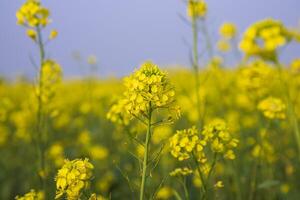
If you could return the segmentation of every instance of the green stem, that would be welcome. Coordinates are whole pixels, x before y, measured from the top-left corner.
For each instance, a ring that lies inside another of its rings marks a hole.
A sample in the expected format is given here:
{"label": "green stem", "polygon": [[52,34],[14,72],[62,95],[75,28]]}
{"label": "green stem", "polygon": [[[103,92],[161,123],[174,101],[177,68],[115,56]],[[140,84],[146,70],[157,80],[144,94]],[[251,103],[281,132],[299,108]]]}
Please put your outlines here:
{"label": "green stem", "polygon": [[40,63],[38,79],[38,87],[39,91],[38,98],[37,122],[37,140],[38,150],[39,160],[38,158],[39,164],[39,172],[44,174],[40,175],[42,187],[45,192],[46,188],[46,180],[44,176],[43,178],[45,171],[45,151],[43,137],[42,133],[46,131],[42,130],[45,128],[45,118],[43,110],[43,104],[42,100],[43,90],[43,84],[42,80],[43,78],[43,74],[42,69],[45,58],[45,54],[44,45],[42,38],[41,30],[40,27],[36,27],[37,35],[37,42],[39,47],[40,57]]}
{"label": "green stem", "polygon": [[186,182],[186,178],[184,176],[184,181],[182,183],[185,195],[185,199],[188,200],[190,199],[189,192],[187,188]]}
{"label": "green stem", "polygon": [[201,129],[202,124],[201,115],[201,111],[200,109],[201,105],[199,92],[200,86],[199,72],[198,59],[198,36],[197,19],[193,17],[192,22],[193,41],[193,68],[195,79],[196,98],[197,108],[198,118],[199,128]]}
{"label": "green stem", "polygon": [[140,190],[140,200],[143,200],[145,195],[145,185],[147,177],[146,175],[148,162],[148,153],[150,144],[151,130],[151,124],[152,112],[151,103],[149,103],[148,121],[147,126],[147,132],[145,142],[145,150],[143,162],[142,176],[142,180]]}
{"label": "green stem", "polygon": [[200,167],[199,163],[194,153],[192,151],[192,156],[196,165],[197,169],[198,172],[201,180],[202,184],[203,187],[201,187],[202,189],[203,195],[201,195],[200,199],[206,199],[207,192],[206,183],[205,179],[201,170]]}
{"label": "green stem", "polygon": [[208,173],[207,180],[208,182],[210,179],[210,177],[216,164],[217,159],[217,155],[219,154],[215,153],[214,152],[214,156],[212,164],[210,169]]}

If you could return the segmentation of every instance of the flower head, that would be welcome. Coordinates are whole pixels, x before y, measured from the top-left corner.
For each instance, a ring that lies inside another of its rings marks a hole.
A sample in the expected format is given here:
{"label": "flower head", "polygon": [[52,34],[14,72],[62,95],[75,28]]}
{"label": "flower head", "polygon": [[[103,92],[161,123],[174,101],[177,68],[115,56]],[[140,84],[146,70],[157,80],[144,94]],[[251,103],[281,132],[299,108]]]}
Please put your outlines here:
{"label": "flower head", "polygon": [[182,161],[190,158],[192,154],[196,155],[199,160],[199,161],[204,162],[206,161],[205,155],[203,149],[206,144],[206,140],[201,140],[198,135],[198,130],[194,127],[191,128],[177,131],[176,134],[171,137],[169,142],[170,146],[170,151],[172,155],[180,161]]}
{"label": "flower head", "polygon": [[27,36],[33,40],[36,41],[37,35],[36,31],[32,29],[28,29],[26,32]]}
{"label": "flower head", "polygon": [[230,39],[236,36],[237,30],[235,24],[231,23],[227,23],[229,22],[222,24],[221,28],[220,26],[219,34],[223,37],[229,39]]}
{"label": "flower head", "polygon": [[258,107],[259,110],[263,112],[263,114],[266,118],[273,119],[285,119],[286,117],[285,111],[286,107],[286,106],[282,101],[281,99],[273,97],[269,97],[259,102]]}
{"label": "flower head", "polygon": [[44,61],[42,66],[41,69],[40,80],[42,88],[38,88],[37,94],[41,97],[42,101],[46,102],[50,100],[53,96],[57,87],[59,84],[61,80],[62,75],[62,71],[60,66],[56,61],[48,59]]}
{"label": "flower head", "polygon": [[53,31],[52,29],[49,36],[49,40],[55,39],[56,38],[58,34],[57,30],[53,29]]}
{"label": "flower head", "polygon": [[233,138],[224,120],[220,119],[214,119],[212,122],[205,126],[203,131],[202,132],[202,136],[203,134],[205,140],[210,144],[211,149],[213,152],[223,154],[224,158],[229,159],[235,159],[235,155],[232,149],[237,147],[239,141],[237,139]]}
{"label": "flower head", "polygon": [[203,17],[206,15],[207,11],[207,5],[204,0],[189,0],[188,3],[187,10],[187,14],[190,18],[194,19],[198,18]]}
{"label": "flower head", "polygon": [[36,191],[32,189],[31,191],[27,193],[23,196],[17,196],[16,195],[15,200],[44,200],[45,198],[45,197],[44,193],[40,191],[38,192],[36,192]]}
{"label": "flower head", "polygon": [[155,110],[162,109],[167,109],[170,113],[174,112],[177,118],[179,114],[179,108],[175,104],[175,92],[172,86],[167,78],[166,73],[160,70],[159,67],[151,62],[146,62],[141,65],[140,69],[136,70],[133,74],[125,78],[124,82],[126,89],[123,96],[117,103],[118,104],[113,105],[107,117],[113,121],[117,121],[127,123],[128,121],[128,116],[143,116],[147,115]]}
{"label": "flower head", "polygon": [[79,198],[83,189],[87,187],[89,184],[90,179],[91,181],[92,175],[93,165],[87,160],[89,159],[80,160],[82,159],[77,159],[70,161],[65,159],[65,163],[61,169],[59,169],[56,178],[56,185],[57,189],[56,196],[55,198],[58,199],[64,195],[65,193],[66,195],[68,200],[75,200]]}
{"label": "flower head", "polygon": [[48,17],[49,17],[49,10],[41,5],[41,2],[38,0],[27,0],[16,13],[17,21],[18,24],[23,26],[36,27],[42,26],[45,27],[49,22],[50,21]]}
{"label": "flower head", "polygon": [[293,39],[293,34],[284,26],[282,22],[272,19],[266,19],[261,21],[257,22],[249,27],[244,34],[242,41],[240,43],[240,49],[248,56],[256,56],[261,57],[265,59],[272,60],[276,59],[276,52],[278,48],[283,46]]}
{"label": "flower head", "polygon": [[274,74],[272,69],[271,66],[262,60],[256,60],[252,62],[247,66],[242,68],[240,72],[240,74],[238,78],[238,83],[241,88],[246,91],[253,94],[260,96],[266,93],[266,91],[269,87],[272,81],[271,81]]}
{"label": "flower head", "polygon": [[193,172],[192,170],[186,167],[182,168],[178,168],[174,169],[171,173],[170,171],[170,176],[186,176],[192,174]]}

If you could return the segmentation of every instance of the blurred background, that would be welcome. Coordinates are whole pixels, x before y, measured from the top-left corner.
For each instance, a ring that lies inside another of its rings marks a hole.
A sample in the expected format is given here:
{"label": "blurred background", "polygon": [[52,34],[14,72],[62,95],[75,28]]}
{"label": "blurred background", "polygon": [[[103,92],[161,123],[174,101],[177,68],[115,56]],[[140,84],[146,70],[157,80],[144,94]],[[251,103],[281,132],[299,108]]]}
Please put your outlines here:
{"label": "blurred background", "polygon": [[[84,75],[86,71],[79,65],[85,65],[88,55],[96,55],[99,65],[98,75],[103,76],[113,75],[118,76],[128,74],[143,61],[149,59],[161,65],[168,66],[190,64],[188,55],[189,49],[190,27],[180,18],[186,16],[186,8],[183,0],[124,0],[120,1],[102,0],[44,0],[43,4],[51,10],[53,23],[48,28],[55,28],[60,32],[56,42],[49,44],[47,48],[52,57],[56,58],[63,68],[65,77],[76,77]],[[300,0],[250,0],[208,0],[207,3],[209,8],[208,25],[210,35],[215,44],[218,37],[218,27],[225,21],[235,22],[241,34],[252,22],[269,17],[282,20],[286,25],[295,27],[299,25],[299,14]],[[37,47],[33,45],[31,40],[24,36],[25,30],[16,25],[15,13],[24,0],[0,0],[0,7],[0,53],[0,75],[11,78],[17,75],[23,75],[31,77],[36,73],[28,57],[35,57]],[[289,47],[282,52],[283,61],[288,62],[299,52],[300,46],[295,45]]]}

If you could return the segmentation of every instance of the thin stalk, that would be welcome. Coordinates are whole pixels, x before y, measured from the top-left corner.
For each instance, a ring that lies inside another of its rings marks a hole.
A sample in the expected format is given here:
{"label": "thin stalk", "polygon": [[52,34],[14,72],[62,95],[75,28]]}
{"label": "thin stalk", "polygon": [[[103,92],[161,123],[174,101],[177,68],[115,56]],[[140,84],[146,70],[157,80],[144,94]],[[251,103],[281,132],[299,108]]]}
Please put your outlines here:
{"label": "thin stalk", "polygon": [[217,155],[219,154],[215,153],[214,152],[214,156],[212,164],[210,169],[208,173],[207,180],[208,181],[209,181],[214,168],[216,164],[217,159]]}
{"label": "thin stalk", "polygon": [[193,68],[195,79],[196,98],[197,109],[198,117],[199,128],[201,129],[202,124],[201,119],[201,112],[200,107],[201,107],[199,91],[200,87],[199,69],[198,62],[198,35],[197,20],[196,18],[192,18],[192,23],[193,41]]}
{"label": "thin stalk", "polygon": [[145,195],[145,185],[147,177],[146,175],[148,162],[148,153],[150,144],[151,130],[151,124],[152,112],[151,103],[150,101],[149,106],[148,117],[147,130],[145,142],[145,150],[143,162],[142,176],[142,180],[140,190],[140,200],[143,200]]}
{"label": "thin stalk", "polygon": [[185,195],[185,199],[188,200],[190,200],[190,197],[188,189],[186,183],[186,179],[184,176],[184,179],[182,183]]}
{"label": "thin stalk", "polygon": [[[38,100],[37,121],[37,140],[38,150],[39,160],[38,158],[39,166],[39,170],[41,173],[45,173],[45,153],[43,137],[42,135],[45,127],[45,118],[43,110],[43,104],[42,100],[43,90],[43,83],[42,81],[43,77],[42,68],[45,58],[45,53],[43,41],[40,27],[36,27],[37,35],[37,41],[39,49],[40,57],[40,65],[38,77],[38,88],[39,92],[38,96]],[[44,174],[40,175],[42,187],[45,192],[46,186],[46,182],[45,177],[41,177],[45,175]]]}
{"label": "thin stalk", "polygon": [[192,153],[192,156],[196,165],[197,169],[198,172],[202,183],[203,187],[201,187],[203,191],[202,190],[203,194],[203,196],[202,194],[200,199],[206,199],[207,194],[207,190],[206,183],[205,179],[201,170],[200,167],[199,163],[194,153]]}

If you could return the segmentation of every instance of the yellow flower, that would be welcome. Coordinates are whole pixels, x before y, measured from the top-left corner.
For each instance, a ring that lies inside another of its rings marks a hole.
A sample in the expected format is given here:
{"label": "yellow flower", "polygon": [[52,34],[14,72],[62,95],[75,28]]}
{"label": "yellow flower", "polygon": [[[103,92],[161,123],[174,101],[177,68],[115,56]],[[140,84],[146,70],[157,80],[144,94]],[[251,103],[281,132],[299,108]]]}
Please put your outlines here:
{"label": "yellow flower", "polygon": [[231,39],[236,36],[237,31],[236,28],[235,24],[231,23],[225,23],[220,27],[219,34],[223,37],[229,39]]}
{"label": "yellow flower", "polygon": [[272,84],[272,80],[274,77],[274,71],[271,66],[264,61],[262,60],[255,60],[247,65],[246,67],[241,68],[240,73],[237,80],[240,87],[248,93],[255,96],[255,97],[264,95],[268,90]]}
{"label": "yellow flower", "polygon": [[286,106],[282,101],[281,99],[273,97],[269,97],[259,102],[258,107],[259,110],[263,112],[263,114],[266,118],[273,119],[285,119],[286,117],[285,111],[286,107]]}
{"label": "yellow flower", "polygon": [[[151,62],[146,62],[141,65],[140,69],[135,71],[133,74],[125,78],[124,82],[126,89],[124,93],[123,98],[118,101],[117,104],[113,105],[107,116],[110,120],[120,122],[126,124],[132,116],[139,116],[143,117],[147,113],[152,112],[155,110],[166,109],[170,114],[174,113],[177,118],[179,115],[179,111],[178,106],[175,105],[175,94],[174,90],[172,86],[167,78],[166,73],[162,72],[159,67]],[[173,119],[170,117],[169,121]]]}
{"label": "yellow flower", "polygon": [[49,37],[50,41],[51,40],[56,38],[58,34],[57,30],[53,29],[54,30],[51,30]]}
{"label": "yellow flower", "polygon": [[160,189],[157,193],[156,198],[158,199],[167,200],[165,199],[170,199],[172,197],[173,193],[173,192],[172,188],[165,186],[161,188]]}
{"label": "yellow flower", "polygon": [[65,193],[68,200],[75,200],[79,198],[80,198],[82,190],[84,190],[89,184],[89,182],[92,176],[92,169],[95,167],[87,160],[89,159],[80,160],[82,159],[77,159],[70,161],[65,159],[65,163],[61,169],[59,169],[55,180],[56,180],[56,188],[57,188],[55,200],[61,198]]}
{"label": "yellow flower", "polygon": [[176,134],[171,137],[169,142],[171,154],[180,161],[184,160],[189,159],[193,152],[197,157],[197,159],[201,162],[205,162],[206,158],[203,149],[206,144],[206,141],[202,140],[198,137],[198,130],[194,127],[193,127],[189,129],[179,130],[176,133]]}
{"label": "yellow flower", "polygon": [[219,188],[223,188],[224,186],[223,182],[221,181],[217,181],[214,186],[214,187]]}
{"label": "yellow flower", "polygon": [[285,27],[281,21],[277,21],[273,19],[267,19],[257,22],[249,27],[244,34],[242,39],[240,43],[240,49],[248,56],[257,56],[269,60],[273,60],[277,59],[277,49],[285,45],[294,38],[290,30]]}
{"label": "yellow flower", "polygon": [[108,152],[107,148],[104,147],[99,145],[95,145],[97,146],[92,146],[89,150],[90,155],[92,159],[98,160],[102,160],[106,158],[107,158],[109,152]]}
{"label": "yellow flower", "polygon": [[17,19],[17,23],[20,25],[34,27],[46,26],[49,22],[50,20],[48,19],[49,15],[49,10],[43,7],[40,2],[39,0],[27,0],[21,7],[17,12],[16,15]]}
{"label": "yellow flower", "polygon": [[37,35],[36,31],[32,29],[28,29],[26,32],[27,36],[31,38],[32,40],[36,41]]}
{"label": "yellow flower", "polygon": [[204,0],[189,0],[188,2],[187,11],[187,15],[191,18],[196,19],[194,18],[204,17],[206,15],[207,11],[207,5]]}
{"label": "yellow flower", "polygon": [[216,153],[223,154],[224,159],[235,159],[235,155],[232,149],[236,148],[239,142],[236,138],[232,137],[232,136],[227,125],[224,120],[220,119],[214,119],[212,122],[205,126],[203,131],[202,132],[203,137],[204,135],[204,140],[206,140],[210,145],[212,151]]}
{"label": "yellow flower", "polygon": [[45,199],[45,195],[44,192],[41,191],[35,192],[36,191],[32,189],[31,191],[27,193],[23,196],[19,197],[21,196],[16,196],[15,199],[18,200],[43,200]]}
{"label": "yellow flower", "polygon": [[186,167],[182,168],[178,168],[174,169],[171,173],[170,171],[170,176],[186,176],[192,174],[193,172],[192,170]]}
{"label": "yellow flower", "polygon": [[56,62],[53,60],[52,60],[49,59],[44,61],[42,67],[41,72],[41,76],[39,77],[41,85],[37,87],[37,96],[39,96],[42,100],[44,102],[49,102],[52,97],[53,99],[53,97],[58,86],[61,80],[62,75],[62,71],[60,65]]}

